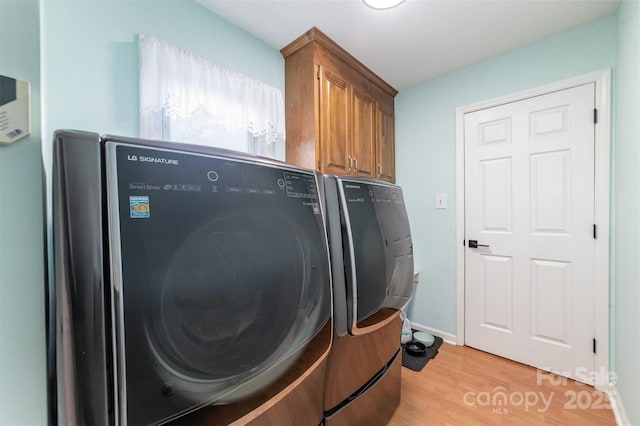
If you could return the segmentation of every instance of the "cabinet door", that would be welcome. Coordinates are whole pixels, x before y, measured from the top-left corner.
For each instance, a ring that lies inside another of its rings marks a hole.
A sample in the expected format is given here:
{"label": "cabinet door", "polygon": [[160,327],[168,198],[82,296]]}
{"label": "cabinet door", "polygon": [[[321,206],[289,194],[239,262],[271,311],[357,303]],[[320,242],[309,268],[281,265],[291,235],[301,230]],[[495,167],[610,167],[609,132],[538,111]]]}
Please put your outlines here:
{"label": "cabinet door", "polygon": [[318,168],[324,173],[342,175],[350,174],[351,170],[349,146],[350,142],[350,87],[346,81],[337,75],[325,69],[320,66],[320,103],[319,107],[320,123],[320,164]]}
{"label": "cabinet door", "polygon": [[352,153],[353,161],[353,174],[358,176],[371,177],[375,177],[375,129],[374,125],[375,121],[375,108],[373,98],[364,92],[353,86],[353,149]]}
{"label": "cabinet door", "polygon": [[391,182],[395,182],[395,148],[394,117],[394,113],[393,109],[382,105],[378,105],[377,112],[377,137],[376,144],[377,178]]}

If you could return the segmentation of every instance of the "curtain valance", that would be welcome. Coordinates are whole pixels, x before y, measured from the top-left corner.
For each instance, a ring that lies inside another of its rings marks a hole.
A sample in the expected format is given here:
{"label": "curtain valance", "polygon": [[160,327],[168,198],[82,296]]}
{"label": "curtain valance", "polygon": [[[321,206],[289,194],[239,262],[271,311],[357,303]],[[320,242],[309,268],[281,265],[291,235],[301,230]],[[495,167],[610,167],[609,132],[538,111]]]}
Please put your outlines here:
{"label": "curtain valance", "polygon": [[200,121],[203,116],[212,123],[223,126],[232,134],[240,130],[246,130],[254,136],[265,138],[268,143],[285,137],[284,102],[282,92],[278,89],[183,49],[177,47],[155,37],[139,35],[140,68],[140,109],[141,113],[140,128],[142,137],[162,139],[163,114],[172,117],[190,118],[197,116]]}

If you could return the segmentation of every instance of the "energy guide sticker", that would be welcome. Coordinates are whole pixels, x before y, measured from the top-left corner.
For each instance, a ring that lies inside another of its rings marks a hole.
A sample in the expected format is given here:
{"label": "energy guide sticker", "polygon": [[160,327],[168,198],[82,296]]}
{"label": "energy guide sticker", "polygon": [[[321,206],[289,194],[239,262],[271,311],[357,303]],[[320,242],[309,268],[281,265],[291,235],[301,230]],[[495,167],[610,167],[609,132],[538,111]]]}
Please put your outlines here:
{"label": "energy guide sticker", "polygon": [[130,218],[150,218],[149,196],[129,196],[130,206]]}

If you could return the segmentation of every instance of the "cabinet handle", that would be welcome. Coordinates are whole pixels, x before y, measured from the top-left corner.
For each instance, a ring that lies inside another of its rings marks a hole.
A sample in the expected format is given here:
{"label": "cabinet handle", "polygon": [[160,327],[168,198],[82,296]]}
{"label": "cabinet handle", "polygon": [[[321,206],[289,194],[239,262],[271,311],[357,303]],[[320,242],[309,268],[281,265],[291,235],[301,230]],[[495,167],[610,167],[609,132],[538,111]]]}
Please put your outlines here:
{"label": "cabinet handle", "polygon": [[378,176],[381,176],[382,172],[382,167],[380,163],[377,164],[378,172]]}
{"label": "cabinet handle", "polygon": [[350,156],[348,156],[349,166],[349,171],[353,170],[352,169],[352,157]]}
{"label": "cabinet handle", "polygon": [[358,161],[356,157],[354,157],[355,166],[354,170],[357,170],[358,168]]}

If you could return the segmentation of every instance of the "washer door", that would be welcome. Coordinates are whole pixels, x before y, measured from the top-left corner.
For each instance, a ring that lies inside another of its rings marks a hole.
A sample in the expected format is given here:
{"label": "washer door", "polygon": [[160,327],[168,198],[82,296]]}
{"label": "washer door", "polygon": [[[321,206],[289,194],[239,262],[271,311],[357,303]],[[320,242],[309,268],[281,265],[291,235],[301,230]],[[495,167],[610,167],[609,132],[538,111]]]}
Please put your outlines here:
{"label": "washer door", "polygon": [[276,354],[280,354],[287,349],[280,347],[293,327],[302,302],[303,286],[309,279],[307,275],[310,268],[309,249],[300,238],[299,231],[284,215],[273,213],[256,215],[246,212],[234,212],[213,220],[194,231],[177,250],[170,263],[160,291],[154,294],[147,319],[151,343],[159,359],[177,374],[203,380],[227,379],[262,366]]}
{"label": "washer door", "polygon": [[117,201],[117,210],[111,210],[113,259],[120,260],[120,268],[114,267],[114,292],[116,333],[114,346],[119,357],[118,378],[121,418],[132,425],[163,422],[207,404],[227,402],[243,397],[269,384],[283,372],[329,319],[331,298],[326,236],[319,207],[315,174],[219,157],[199,155],[114,144],[107,146],[110,168],[110,201]]}

